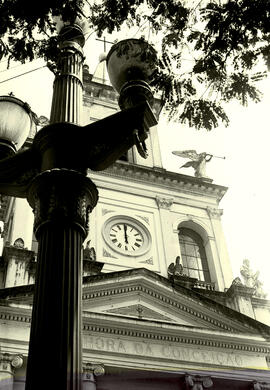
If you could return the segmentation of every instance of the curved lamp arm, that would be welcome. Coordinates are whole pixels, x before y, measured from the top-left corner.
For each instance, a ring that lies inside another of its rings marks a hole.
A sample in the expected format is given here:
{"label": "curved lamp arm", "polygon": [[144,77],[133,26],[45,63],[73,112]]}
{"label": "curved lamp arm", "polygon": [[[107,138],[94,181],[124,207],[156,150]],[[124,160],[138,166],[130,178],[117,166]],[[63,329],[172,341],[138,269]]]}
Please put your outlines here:
{"label": "curved lamp arm", "polygon": [[130,148],[138,142],[143,142],[147,137],[147,133],[150,127],[157,124],[156,119],[148,103],[144,102],[134,107],[122,111],[101,120],[85,126],[80,126],[69,123],[58,123],[46,126],[37,133],[34,139],[32,146],[27,150],[20,152],[13,156],[0,161],[0,193],[10,196],[23,197],[27,197],[28,187],[37,174],[44,171],[59,168],[66,168],[86,173],[87,168],[97,171],[106,169],[126,152]]}
{"label": "curved lamp arm", "polygon": [[28,187],[33,178],[39,173],[40,158],[34,150],[32,148],[19,152],[13,156],[0,161],[0,193],[4,195],[25,198],[27,194]]}

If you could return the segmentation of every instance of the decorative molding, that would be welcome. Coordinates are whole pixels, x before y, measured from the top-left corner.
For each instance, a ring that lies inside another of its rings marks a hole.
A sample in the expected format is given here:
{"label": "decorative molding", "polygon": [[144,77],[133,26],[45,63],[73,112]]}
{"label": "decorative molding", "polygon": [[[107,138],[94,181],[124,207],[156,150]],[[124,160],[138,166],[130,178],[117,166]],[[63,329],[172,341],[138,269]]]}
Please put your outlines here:
{"label": "decorative molding", "polygon": [[[39,229],[46,223],[50,222],[55,223],[60,220],[67,219],[82,230],[83,235],[87,236],[89,217],[90,213],[97,203],[98,197],[98,192],[96,186],[89,178],[78,172],[73,170],[63,168],[61,169],[55,169],[47,170],[37,175],[31,183],[29,190],[27,199],[34,212],[35,217],[34,228],[35,234],[38,238]],[[74,188],[70,192],[70,182],[74,183]],[[43,140],[40,141],[42,148]]]}
{"label": "decorative molding", "polygon": [[135,216],[141,219],[147,223],[149,226],[149,218],[145,216],[137,215]]}
{"label": "decorative molding", "polygon": [[102,210],[102,216],[106,215],[106,214],[114,212],[112,211],[114,210],[102,209]]}
{"label": "decorative molding", "polygon": [[152,257],[144,261],[139,262],[142,264],[149,264],[153,265],[154,264],[153,261],[153,257]]}
{"label": "decorative molding", "polygon": [[225,342],[206,339],[203,340],[190,337],[181,336],[181,337],[173,335],[167,334],[154,333],[145,329],[142,331],[138,331],[133,329],[127,328],[115,328],[108,326],[104,325],[100,325],[83,324],[83,330],[86,331],[107,334],[111,337],[116,336],[123,336],[139,338],[143,339],[169,342],[186,344],[196,346],[216,348],[220,349],[221,348],[230,349],[236,351],[243,352],[268,354],[270,352],[270,348],[264,347],[253,346],[249,346],[242,344],[238,344],[231,342]]}
{"label": "decorative molding", "polygon": [[[109,326],[100,325],[94,325],[83,323],[83,330],[87,331],[105,333],[124,336],[144,338],[149,339],[170,342],[182,343],[184,344],[206,346],[211,347],[231,349],[237,351],[243,351],[253,353],[257,353],[270,354],[270,347],[253,346],[241,344],[237,344],[232,342],[218,341],[207,339],[208,340],[203,340],[190,337],[181,337],[172,335],[164,334],[164,335],[159,333],[157,334],[146,330],[142,331],[138,331],[126,328],[127,329],[119,328],[113,328]],[[15,314],[16,313],[0,313],[0,319],[15,321],[30,324],[31,322],[31,316]],[[86,299],[96,297],[97,294],[84,294],[83,298]],[[103,291],[103,296],[108,296],[107,292]],[[173,306],[177,306],[176,304]]]}
{"label": "decorative molding", "polygon": [[219,209],[211,207],[207,207],[207,212],[210,217],[219,219],[223,214],[223,210],[221,209]]}
{"label": "decorative molding", "polygon": [[[142,331],[138,331],[126,328],[127,329],[119,328],[113,328],[108,326],[100,325],[102,326],[96,325],[87,324],[83,323],[83,330],[87,331],[105,333],[112,335],[121,335],[131,337],[136,337],[149,339],[169,342],[173,342],[186,344],[191,345],[197,345],[211,347],[231,349],[235,351],[241,351],[268,354],[270,353],[270,348],[268,347],[250,346],[241,344],[237,344],[230,342],[217,341],[208,339],[206,340],[197,339],[190,337],[182,337],[170,335],[156,334],[152,332],[146,330]],[[0,319],[17,321],[18,322],[31,323],[31,317],[29,316],[7,313],[0,313]]]}
{"label": "decorative molding", "polygon": [[21,315],[10,313],[0,313],[0,319],[7,320],[16,321],[20,322],[31,323],[31,316]]}
{"label": "decorative molding", "polygon": [[104,257],[115,258],[116,260],[116,257],[112,255],[104,248],[103,249],[103,255]]}
{"label": "decorative molding", "polygon": [[161,208],[163,209],[170,210],[174,202],[174,198],[171,198],[161,197],[157,195],[155,198],[158,208],[161,209]]}

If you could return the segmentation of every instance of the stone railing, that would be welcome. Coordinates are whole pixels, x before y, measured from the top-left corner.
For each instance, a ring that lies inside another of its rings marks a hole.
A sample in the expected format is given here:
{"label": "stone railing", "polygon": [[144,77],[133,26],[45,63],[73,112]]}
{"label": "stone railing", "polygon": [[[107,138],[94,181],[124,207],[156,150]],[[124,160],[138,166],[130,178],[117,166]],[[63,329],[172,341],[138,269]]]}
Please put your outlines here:
{"label": "stone railing", "polygon": [[194,287],[195,288],[203,289],[206,290],[215,291],[215,283],[213,282],[207,282],[198,280],[198,281],[195,282]]}

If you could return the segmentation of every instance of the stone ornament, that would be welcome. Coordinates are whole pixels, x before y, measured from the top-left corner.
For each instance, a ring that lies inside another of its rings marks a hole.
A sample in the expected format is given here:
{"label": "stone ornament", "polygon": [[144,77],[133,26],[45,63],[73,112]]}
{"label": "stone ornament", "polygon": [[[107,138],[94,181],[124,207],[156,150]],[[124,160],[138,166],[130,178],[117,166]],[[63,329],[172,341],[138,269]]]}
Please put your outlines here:
{"label": "stone ornament", "polygon": [[99,376],[103,376],[105,373],[105,369],[103,365],[99,364],[86,363],[84,364],[83,365],[83,370],[87,379],[87,375],[89,375],[89,378],[90,380],[93,374],[95,377]]}
{"label": "stone ornament", "polygon": [[213,386],[213,382],[211,378],[211,377],[196,376],[190,375],[186,375],[185,378],[186,389],[189,390],[202,390],[210,388]]}
{"label": "stone ornament", "polygon": [[268,384],[265,382],[259,382],[255,381],[254,383],[253,381],[253,385],[252,389],[255,390],[268,390],[270,389],[270,385],[268,382]]}
{"label": "stone ornament", "polygon": [[173,151],[172,154],[183,158],[187,158],[191,160],[187,162],[179,168],[187,168],[191,167],[194,169],[195,173],[194,173],[196,177],[201,178],[209,178],[206,174],[206,163],[210,161],[212,158],[214,156],[205,152],[201,153],[197,153],[196,150],[185,150],[183,151]]}
{"label": "stone ornament", "polygon": [[255,297],[265,299],[267,295],[263,290],[262,286],[263,284],[259,279],[259,271],[255,272],[251,269],[249,260],[248,259],[244,259],[240,271],[240,273],[243,279],[245,287],[250,287],[255,289],[254,295]]}
{"label": "stone ornament", "polygon": [[11,372],[15,369],[22,367],[23,363],[23,359],[21,355],[12,355],[8,353],[0,353],[0,369],[4,371],[12,373]]}
{"label": "stone ornament", "polygon": [[236,277],[232,282],[232,285],[235,286],[244,286],[244,285],[241,280],[240,277]]}
{"label": "stone ornament", "polygon": [[223,210],[221,209],[214,208],[210,207],[207,207],[207,211],[209,216],[213,218],[220,218],[223,214]]}
{"label": "stone ornament", "polygon": [[156,202],[158,206],[159,210],[161,208],[163,209],[170,210],[172,205],[173,205],[174,201],[174,199],[172,198],[168,198],[157,196],[156,197]]}
{"label": "stone ornament", "polygon": [[149,259],[142,261],[139,262],[142,264],[149,264],[153,265],[154,264],[153,259],[153,257],[150,257]]}
{"label": "stone ornament", "polygon": [[83,251],[83,254],[84,260],[96,261],[96,252],[94,248],[95,247],[91,247],[91,240],[88,240],[86,244],[86,246]]}
{"label": "stone ornament", "polygon": [[168,276],[182,276],[183,274],[183,267],[181,263],[180,265],[180,256],[177,256],[175,262],[176,263],[171,263],[168,268],[167,273],[168,271]]}
{"label": "stone ornament", "polygon": [[18,368],[22,367],[23,363],[23,360],[21,356],[18,355],[14,357],[13,358],[11,362],[12,367],[17,368]]}
{"label": "stone ornament", "polygon": [[109,252],[107,250],[103,248],[103,257],[116,258],[115,256],[114,256]]}
{"label": "stone ornament", "polygon": [[21,238],[17,238],[14,242],[13,246],[19,248],[19,249],[23,249],[24,247],[24,240]]}

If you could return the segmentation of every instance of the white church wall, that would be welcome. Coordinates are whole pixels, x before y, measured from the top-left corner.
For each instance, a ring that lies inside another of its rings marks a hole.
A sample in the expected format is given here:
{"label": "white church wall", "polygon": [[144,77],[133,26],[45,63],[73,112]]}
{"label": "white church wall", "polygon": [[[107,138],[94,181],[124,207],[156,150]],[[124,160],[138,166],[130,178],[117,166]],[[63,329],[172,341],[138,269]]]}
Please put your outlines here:
{"label": "white church wall", "polygon": [[17,198],[15,200],[14,214],[13,219],[14,222],[12,226],[8,240],[12,245],[17,238],[22,238],[24,242],[24,247],[31,250],[32,242],[33,230],[34,216],[33,212],[26,200],[27,199]]}
{"label": "white church wall", "polygon": [[[99,201],[95,213],[90,216],[90,232],[86,242],[89,238],[96,251],[97,256],[97,260],[105,263],[103,270],[106,272],[129,268],[145,267],[159,273],[161,272],[160,263],[160,253],[163,253],[162,240],[158,221],[159,217],[158,212],[153,199],[143,199],[139,196],[132,194],[128,195],[119,193],[116,191],[99,188]],[[149,241],[148,247],[142,252],[137,255],[134,251],[134,255],[128,251],[126,253],[110,244],[107,228],[106,227],[111,221],[117,223],[123,221],[131,225],[135,224],[145,232]],[[96,235],[91,234],[94,230]]]}

